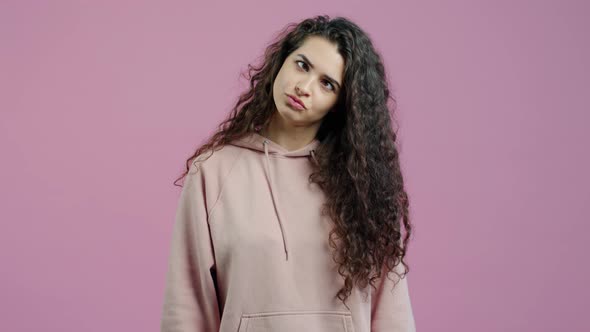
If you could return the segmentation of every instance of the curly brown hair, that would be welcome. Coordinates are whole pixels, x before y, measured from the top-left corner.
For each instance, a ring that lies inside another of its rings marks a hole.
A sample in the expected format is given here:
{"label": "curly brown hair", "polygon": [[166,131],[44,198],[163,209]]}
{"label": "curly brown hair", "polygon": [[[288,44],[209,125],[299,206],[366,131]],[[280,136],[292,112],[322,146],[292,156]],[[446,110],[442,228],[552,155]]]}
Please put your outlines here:
{"label": "curly brown hair", "polygon": [[[192,160],[208,151],[212,152],[232,141],[268,125],[275,108],[272,93],[273,82],[285,59],[310,36],[320,36],[336,44],[345,64],[342,90],[334,109],[338,111],[326,113],[316,137],[321,143],[316,150],[317,163],[308,181],[317,183],[327,196],[322,212],[329,214],[335,224],[329,235],[330,248],[335,249],[333,259],[339,265],[338,272],[345,279],[344,286],[336,295],[344,303],[349,296],[354,283],[363,289],[369,284],[375,289],[375,280],[392,271],[402,279],[410,270],[404,259],[412,230],[408,210],[408,196],[405,190],[396,143],[396,132],[391,128],[396,101],[390,94],[385,71],[380,55],[365,32],[347,18],[337,17],[332,19],[327,15],[320,15],[287,25],[276,37],[275,41],[266,48],[262,64],[258,66],[248,65],[249,90],[243,93],[226,119],[218,125],[218,129],[186,162],[186,170],[173,184],[185,177],[189,170]],[[406,268],[402,276],[394,268],[401,263]],[[405,235],[402,240],[402,222],[405,230]],[[341,245],[336,245],[334,234]]]}

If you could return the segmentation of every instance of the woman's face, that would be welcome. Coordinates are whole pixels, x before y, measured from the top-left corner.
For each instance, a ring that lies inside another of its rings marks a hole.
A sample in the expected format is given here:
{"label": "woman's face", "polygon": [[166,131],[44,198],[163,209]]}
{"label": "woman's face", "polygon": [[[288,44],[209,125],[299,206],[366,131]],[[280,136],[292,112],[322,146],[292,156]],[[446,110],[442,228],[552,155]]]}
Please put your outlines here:
{"label": "woman's face", "polygon": [[[318,36],[309,36],[302,45],[287,57],[276,77],[273,86],[273,96],[276,107],[281,120],[285,125],[297,127],[310,127],[319,128],[322,119],[336,104],[343,82],[344,60],[337,50],[337,46],[326,39]],[[289,95],[299,98],[304,105],[306,109],[298,110],[290,105]]]}

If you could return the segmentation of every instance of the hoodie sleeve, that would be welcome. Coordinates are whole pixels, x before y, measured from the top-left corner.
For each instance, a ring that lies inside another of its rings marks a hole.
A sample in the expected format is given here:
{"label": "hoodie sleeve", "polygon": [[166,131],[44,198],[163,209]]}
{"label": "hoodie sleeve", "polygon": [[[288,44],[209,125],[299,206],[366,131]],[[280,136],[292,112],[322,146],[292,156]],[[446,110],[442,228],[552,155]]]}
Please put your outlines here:
{"label": "hoodie sleeve", "polygon": [[185,179],[177,207],[170,248],[161,320],[161,332],[179,332],[218,331],[220,324],[220,316],[216,289],[214,279],[214,257],[212,243],[210,237],[204,183],[200,167],[192,165]]}
{"label": "hoodie sleeve", "polygon": [[[379,282],[371,300],[372,301],[371,318],[371,332],[412,332],[416,331],[415,323],[409,294],[408,283],[408,274],[401,279],[393,272],[390,272],[389,278],[383,275]],[[400,264],[395,267],[397,272],[401,275],[404,267]],[[394,282],[388,278],[398,281],[393,289]]]}

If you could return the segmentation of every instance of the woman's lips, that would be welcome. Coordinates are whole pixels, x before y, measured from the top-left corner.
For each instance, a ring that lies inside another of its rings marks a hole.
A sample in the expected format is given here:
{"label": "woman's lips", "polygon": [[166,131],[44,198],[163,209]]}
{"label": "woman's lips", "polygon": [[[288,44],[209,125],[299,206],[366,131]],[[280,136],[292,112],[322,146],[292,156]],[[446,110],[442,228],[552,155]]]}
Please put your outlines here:
{"label": "woman's lips", "polygon": [[298,109],[306,109],[305,104],[304,106],[303,102],[299,101],[294,97],[290,95],[286,95],[288,96],[289,103],[293,106]]}

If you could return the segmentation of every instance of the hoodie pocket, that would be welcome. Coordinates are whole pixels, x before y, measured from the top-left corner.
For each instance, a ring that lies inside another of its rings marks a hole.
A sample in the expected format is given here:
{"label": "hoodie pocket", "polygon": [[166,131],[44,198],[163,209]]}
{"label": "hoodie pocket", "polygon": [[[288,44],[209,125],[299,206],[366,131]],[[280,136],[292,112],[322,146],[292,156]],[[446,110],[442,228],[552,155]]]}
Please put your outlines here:
{"label": "hoodie pocket", "polygon": [[351,312],[347,311],[285,311],[283,312],[268,312],[260,313],[242,314],[240,321],[238,332],[330,332],[355,332],[352,319]]}

